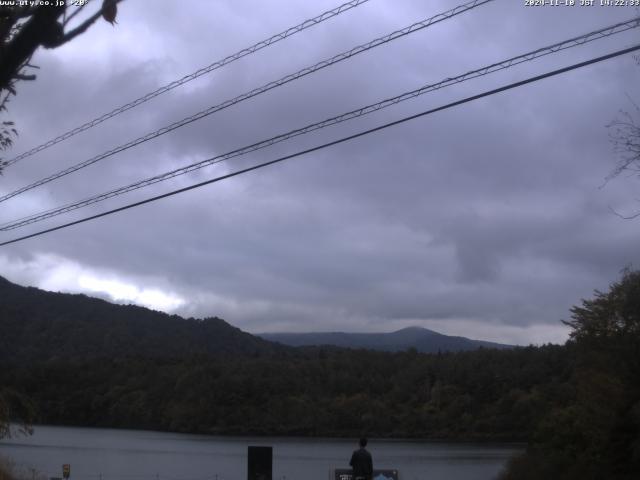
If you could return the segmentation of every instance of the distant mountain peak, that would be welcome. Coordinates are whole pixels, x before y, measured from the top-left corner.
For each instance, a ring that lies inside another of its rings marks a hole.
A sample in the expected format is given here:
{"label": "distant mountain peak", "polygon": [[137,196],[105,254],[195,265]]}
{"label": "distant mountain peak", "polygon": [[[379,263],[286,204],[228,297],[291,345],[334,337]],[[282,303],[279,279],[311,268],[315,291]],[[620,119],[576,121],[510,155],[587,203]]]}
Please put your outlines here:
{"label": "distant mountain peak", "polygon": [[325,345],[345,348],[378,350],[383,351],[402,351],[413,348],[422,353],[454,352],[472,350],[480,348],[495,348],[500,349],[511,348],[512,346],[462,337],[445,335],[419,326],[409,326],[393,332],[385,333],[316,332],[302,333],[262,333],[256,334],[264,339],[295,347],[304,346],[318,346]]}
{"label": "distant mountain peak", "polygon": [[395,331],[390,333],[407,333],[426,334],[424,333],[431,334],[443,335],[430,329],[418,326],[409,326]]}

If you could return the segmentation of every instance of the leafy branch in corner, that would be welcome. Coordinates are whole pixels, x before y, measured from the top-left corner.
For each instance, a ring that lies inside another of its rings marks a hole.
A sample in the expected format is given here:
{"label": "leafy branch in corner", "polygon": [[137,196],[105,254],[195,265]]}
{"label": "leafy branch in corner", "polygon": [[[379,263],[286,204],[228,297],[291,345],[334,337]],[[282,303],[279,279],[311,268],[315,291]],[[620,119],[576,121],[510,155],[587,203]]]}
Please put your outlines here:
{"label": "leafy branch in corner", "polygon": [[[29,63],[34,53],[40,46],[49,49],[60,47],[87,31],[100,17],[113,25],[116,20],[118,3],[123,0],[102,0],[102,4],[93,14],[79,22],[78,15],[92,2],[88,1],[79,6],[71,7],[61,1],[59,5],[23,5],[17,4],[0,6],[0,113],[6,113],[9,98],[17,94],[16,83],[20,81],[32,81],[36,79],[34,71],[37,67]],[[0,151],[10,148],[17,133],[14,122],[4,120],[0,126]],[[6,164],[0,157],[0,173]]]}

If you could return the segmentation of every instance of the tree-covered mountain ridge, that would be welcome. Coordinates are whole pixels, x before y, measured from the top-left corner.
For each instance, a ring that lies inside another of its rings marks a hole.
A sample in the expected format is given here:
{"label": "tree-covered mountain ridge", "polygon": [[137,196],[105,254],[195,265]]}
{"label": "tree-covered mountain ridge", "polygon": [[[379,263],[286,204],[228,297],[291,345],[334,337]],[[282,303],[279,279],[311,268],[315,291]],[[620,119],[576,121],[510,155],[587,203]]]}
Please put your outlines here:
{"label": "tree-covered mountain ridge", "polygon": [[481,347],[503,349],[511,346],[459,337],[444,335],[427,329],[412,327],[389,333],[313,333],[303,334],[291,333],[251,335],[216,317],[202,319],[186,318],[153,310],[140,306],[116,304],[86,295],[55,292],[17,285],[0,276],[0,362],[30,362],[56,359],[75,360],[128,357],[153,358],[182,358],[194,355],[261,355],[273,353],[287,348],[318,345],[395,352],[413,348],[422,353],[452,352],[474,350]]}
{"label": "tree-covered mountain ridge", "polygon": [[58,293],[41,290],[37,288],[19,286],[0,276],[0,363],[18,363],[54,360],[80,360],[127,357],[154,358],[180,358],[199,354],[215,356],[233,354],[259,355],[271,353],[285,348],[249,334],[216,317],[202,319],[184,318],[138,306],[113,304],[104,300],[80,294]]}
{"label": "tree-covered mountain ridge", "polygon": [[475,350],[479,348],[494,348],[499,349],[514,348],[509,345],[479,340],[475,340],[459,336],[449,336],[422,327],[409,327],[389,333],[359,333],[337,332],[286,333],[261,333],[256,335],[264,339],[290,346],[318,346],[327,345],[346,348],[366,349],[392,352],[403,351],[413,348],[422,353],[453,352]]}

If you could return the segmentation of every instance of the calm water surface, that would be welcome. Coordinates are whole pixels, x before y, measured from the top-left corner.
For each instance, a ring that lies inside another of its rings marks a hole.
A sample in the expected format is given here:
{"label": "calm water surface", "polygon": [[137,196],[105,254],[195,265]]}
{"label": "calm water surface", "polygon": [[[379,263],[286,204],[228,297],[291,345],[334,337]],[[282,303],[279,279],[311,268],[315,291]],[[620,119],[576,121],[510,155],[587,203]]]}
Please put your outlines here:
{"label": "calm water surface", "polygon": [[[11,458],[17,466],[29,472],[31,467],[48,477],[62,477],[61,466],[66,463],[71,464],[71,480],[243,480],[247,478],[246,457],[248,445],[264,445],[273,447],[273,466],[274,480],[328,480],[331,468],[347,467],[352,450],[356,447],[355,440],[327,439],[224,437],[165,433],[144,431],[36,426],[34,436],[0,440],[0,455]],[[401,480],[493,480],[511,455],[521,450],[519,445],[489,444],[460,444],[379,440],[371,439],[369,447],[374,459],[374,468],[398,469]]]}

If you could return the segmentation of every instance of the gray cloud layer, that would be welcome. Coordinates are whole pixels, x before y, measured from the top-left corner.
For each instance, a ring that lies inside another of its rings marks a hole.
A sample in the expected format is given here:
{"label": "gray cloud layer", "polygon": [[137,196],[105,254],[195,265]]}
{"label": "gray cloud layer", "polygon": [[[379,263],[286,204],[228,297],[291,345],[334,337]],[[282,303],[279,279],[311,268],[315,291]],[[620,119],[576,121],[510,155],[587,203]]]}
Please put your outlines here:
{"label": "gray cloud layer", "polygon": [[[95,293],[122,301],[134,301],[195,316],[217,315],[248,331],[291,330],[332,330],[385,331],[412,324],[473,337],[521,343],[565,340],[567,331],[559,324],[571,305],[614,280],[623,266],[640,263],[637,222],[619,220],[608,207],[627,213],[637,208],[637,179],[619,179],[599,188],[615,163],[605,125],[639,96],[638,67],[630,55],[395,127],[380,133],[170,199],[8,247],[0,251],[0,268],[13,281],[55,289]],[[634,9],[595,7],[525,7],[522,2],[498,1],[256,98],[12,200],[0,207],[2,222],[62,204],[259,140],[360,106],[637,15]],[[331,2],[251,1],[191,2],[124,1],[116,28],[101,23],[77,41],[58,50],[39,52],[35,61],[42,67],[38,81],[22,85],[10,111],[21,131],[15,154],[161,85],[335,5]],[[8,169],[0,181],[0,193],[8,191],[350,47],[454,6],[455,2],[433,2],[372,0],[369,4],[185,86]],[[640,37],[633,31],[428,95],[360,119],[74,213],[68,219],[84,216],[326,141],[497,86],[633,44]],[[113,284],[128,285],[128,294],[117,297]],[[158,302],[158,294],[179,301]]]}

